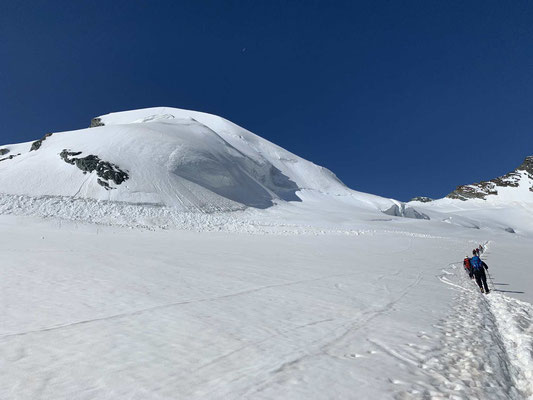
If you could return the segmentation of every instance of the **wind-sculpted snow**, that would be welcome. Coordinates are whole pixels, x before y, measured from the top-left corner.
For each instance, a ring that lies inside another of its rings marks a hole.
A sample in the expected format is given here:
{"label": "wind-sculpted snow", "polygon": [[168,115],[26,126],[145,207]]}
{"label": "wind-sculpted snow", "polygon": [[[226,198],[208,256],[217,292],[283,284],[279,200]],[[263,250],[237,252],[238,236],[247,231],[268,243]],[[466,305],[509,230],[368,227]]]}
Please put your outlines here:
{"label": "wind-sculpted snow", "polygon": [[[158,108],[111,114],[95,118],[91,122],[92,128],[49,134],[31,144],[4,145],[3,150],[21,154],[16,161],[6,156],[0,166],[0,193],[33,196],[55,196],[83,198],[139,204],[165,205],[184,211],[208,212],[213,209],[238,210],[244,207],[269,208],[279,201],[301,202],[297,192],[306,189],[334,195],[352,193],[329,171],[313,164],[219,117],[207,114],[169,108]],[[59,156],[69,164],[73,163],[85,173],[81,175],[61,162]]]}
{"label": "wind-sculpted snow", "polygon": [[398,204],[394,204],[389,208],[383,211],[384,214],[401,217],[419,219],[423,219],[427,220],[430,219],[426,214],[419,212],[415,209],[411,207],[407,206],[403,203]]}
{"label": "wind-sculpted snow", "polygon": [[[327,223],[323,224],[320,216],[304,211],[301,218],[288,219],[284,211],[276,208],[273,215],[269,211],[257,210],[252,208],[230,211],[218,208],[206,209],[200,213],[193,209],[186,211],[172,207],[149,204],[139,204],[78,198],[69,198],[53,196],[28,196],[0,195],[0,215],[30,216],[63,221],[85,222],[99,225],[116,226],[153,230],[160,229],[174,229],[204,232],[235,232],[253,234],[299,235],[324,235],[328,234],[345,235],[372,235],[376,233],[375,227],[351,222],[343,225]],[[419,237],[433,237],[430,235],[413,233],[396,230],[398,234]],[[280,210],[281,215],[277,215]]]}
{"label": "wind-sculpted snow", "polygon": [[273,205],[273,199],[277,197],[287,201],[300,201],[295,193],[298,189],[297,185],[270,163],[259,164],[229,147],[227,153],[222,161],[219,156],[210,151],[186,145],[181,145],[170,154],[167,165],[169,173],[180,177],[223,197],[244,205],[259,208],[265,208]]}
{"label": "wind-sculpted snow", "polygon": [[114,126],[136,124],[151,125],[155,123],[165,123],[170,124],[182,120],[188,120],[201,125],[215,134],[228,145],[241,154],[255,161],[258,165],[271,164],[292,181],[301,189],[312,189],[335,194],[342,194],[349,191],[331,171],[303,159],[280,147],[225,119],[211,114],[166,107],[156,107],[108,114],[99,117],[100,121],[107,126]]}
{"label": "wind-sculpted snow", "polygon": [[359,234],[361,230],[353,229],[327,229],[296,224],[289,221],[259,221],[253,211],[234,211],[230,213],[226,210],[215,208],[199,213],[193,209],[186,211],[160,205],[146,204],[134,204],[78,198],[74,199],[50,196],[33,197],[27,196],[0,195],[0,215],[34,216],[69,221],[87,222],[96,224],[151,229],[177,228],[182,230],[239,232],[254,233],[299,234],[320,234],[331,232],[342,234]]}

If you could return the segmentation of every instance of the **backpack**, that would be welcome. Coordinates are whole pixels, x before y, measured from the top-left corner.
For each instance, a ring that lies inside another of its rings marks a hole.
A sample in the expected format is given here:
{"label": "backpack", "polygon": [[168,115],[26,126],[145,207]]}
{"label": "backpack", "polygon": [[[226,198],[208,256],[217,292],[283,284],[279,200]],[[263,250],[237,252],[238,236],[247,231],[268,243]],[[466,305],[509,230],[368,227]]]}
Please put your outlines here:
{"label": "backpack", "polygon": [[464,266],[466,269],[470,269],[471,265],[470,263],[470,259],[469,258],[465,258],[464,261]]}
{"label": "backpack", "polygon": [[474,270],[481,269],[482,267],[482,263],[479,257],[478,256],[474,256],[470,261],[472,266]]}

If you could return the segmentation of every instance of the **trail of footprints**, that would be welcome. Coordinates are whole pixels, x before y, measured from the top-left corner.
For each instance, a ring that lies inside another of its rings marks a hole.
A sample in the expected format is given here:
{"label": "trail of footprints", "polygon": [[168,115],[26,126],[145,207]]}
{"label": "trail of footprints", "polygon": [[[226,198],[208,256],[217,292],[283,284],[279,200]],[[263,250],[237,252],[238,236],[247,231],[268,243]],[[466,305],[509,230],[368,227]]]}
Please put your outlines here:
{"label": "trail of footprints", "polygon": [[[419,345],[415,346],[418,351],[412,354],[415,358],[418,352],[419,368],[428,379],[417,382],[415,377],[409,389],[398,392],[395,397],[399,399],[442,399],[446,398],[461,399],[527,399],[533,395],[533,308],[530,304],[513,299],[495,291],[487,296],[481,294],[459,266],[452,266],[447,271],[443,271],[452,286],[460,287],[454,308],[448,317],[435,326],[440,333],[440,342],[437,347],[425,349]],[[422,331],[418,337],[431,339]]]}

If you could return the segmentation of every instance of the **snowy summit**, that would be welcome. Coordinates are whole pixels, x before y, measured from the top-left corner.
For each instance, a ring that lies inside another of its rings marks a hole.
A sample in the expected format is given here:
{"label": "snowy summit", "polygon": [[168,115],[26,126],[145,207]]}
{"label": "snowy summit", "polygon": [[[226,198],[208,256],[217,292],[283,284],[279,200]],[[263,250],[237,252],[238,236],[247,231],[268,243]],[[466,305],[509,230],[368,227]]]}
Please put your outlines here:
{"label": "snowy summit", "polygon": [[299,157],[220,117],[203,113],[163,107],[107,114],[92,120],[92,128],[48,134],[36,142],[2,146],[2,151],[9,155],[0,165],[0,185],[2,192],[11,194],[69,196],[134,203],[167,205],[186,210],[199,210],[204,211],[241,209],[245,206],[260,208],[270,207],[277,201],[300,201],[296,191],[307,189],[336,194],[344,194],[349,191],[331,172]]}

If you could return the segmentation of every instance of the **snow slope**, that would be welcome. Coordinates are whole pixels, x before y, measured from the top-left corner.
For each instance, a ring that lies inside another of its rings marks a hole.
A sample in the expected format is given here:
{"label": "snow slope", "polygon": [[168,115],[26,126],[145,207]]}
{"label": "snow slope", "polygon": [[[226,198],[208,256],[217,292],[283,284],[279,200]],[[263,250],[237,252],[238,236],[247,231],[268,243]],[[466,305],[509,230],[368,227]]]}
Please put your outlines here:
{"label": "snow slope", "polygon": [[[1,323],[0,330],[0,398],[5,399],[303,399],[416,399],[439,398],[522,399],[531,397],[532,350],[532,274],[527,272],[532,239],[447,225],[448,231],[427,221],[401,219],[403,231],[383,221],[371,221],[357,235],[304,233],[307,227],[286,237],[282,226],[265,235],[224,232],[151,231],[0,215]],[[484,298],[462,270],[460,259],[484,237],[491,237],[485,259],[489,265],[494,292]]]}
{"label": "snow slope", "polygon": [[[406,203],[353,191],[327,171],[217,116],[168,108],[155,108],[104,115],[93,120],[93,128],[53,134],[35,143],[0,146],[0,399],[443,399],[532,399],[533,393],[533,276],[530,265],[533,242],[533,211],[524,184],[502,189],[497,196],[465,201],[447,198],[427,203]],[[480,243],[487,244],[483,259],[489,264],[491,294],[483,296],[462,269],[461,259]],[[525,175],[516,174],[512,177],[529,184]]]}
{"label": "snow slope", "polygon": [[407,217],[476,229],[487,228],[528,235],[532,230],[533,203],[529,202],[529,162],[524,162],[526,170],[513,172],[509,178],[521,183],[516,187],[501,187],[498,196],[462,201],[448,198],[428,203],[414,202],[405,203],[351,190],[344,185],[328,170],[303,159],[220,117],[204,113],[164,107],[158,107],[107,114],[93,119],[91,128],[48,135],[33,143],[0,146],[0,213],[57,217],[66,219],[133,226],[159,226],[203,230],[223,229],[247,231],[256,230],[258,225],[290,225],[313,224],[317,221],[332,221],[329,217],[335,214],[335,224],[329,223],[328,230],[353,230],[354,221],[383,220],[398,224]]}
{"label": "snow slope", "polygon": [[426,197],[416,198],[406,204],[433,218],[440,219],[451,224],[458,224],[476,229],[490,226],[493,229],[506,231],[511,234],[523,234],[530,235],[533,231],[533,156],[528,156],[516,169],[501,177],[468,185],[462,185],[443,199],[432,200]]}
{"label": "snow slope", "polygon": [[516,169],[502,176],[490,180],[472,184],[459,186],[451,193],[446,197],[465,201],[469,199],[480,199],[489,200],[494,203],[498,203],[512,201],[519,201],[533,203],[533,156],[528,156]]}
{"label": "snow slope", "polygon": [[[97,118],[101,126],[81,130],[56,133],[44,138],[37,149],[30,151],[31,143],[0,146],[15,158],[0,161],[0,191],[5,194],[32,196],[56,196],[115,201],[133,204],[145,204],[171,206],[182,211],[197,211],[204,212],[236,210],[246,207],[267,208],[280,201],[301,201],[298,191],[310,190],[335,196],[341,195],[360,197],[360,206],[378,209],[381,204],[391,204],[387,199],[355,192],[347,188],[329,171],[297,156],[222,118],[207,114],[170,108],[160,107],[110,114]],[[87,170],[86,156],[96,156],[102,166],[110,170],[112,174],[120,173],[124,176],[114,180],[98,173],[98,168]]]}

